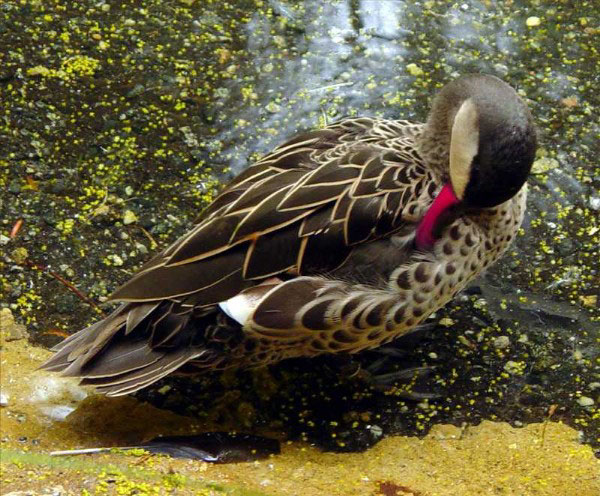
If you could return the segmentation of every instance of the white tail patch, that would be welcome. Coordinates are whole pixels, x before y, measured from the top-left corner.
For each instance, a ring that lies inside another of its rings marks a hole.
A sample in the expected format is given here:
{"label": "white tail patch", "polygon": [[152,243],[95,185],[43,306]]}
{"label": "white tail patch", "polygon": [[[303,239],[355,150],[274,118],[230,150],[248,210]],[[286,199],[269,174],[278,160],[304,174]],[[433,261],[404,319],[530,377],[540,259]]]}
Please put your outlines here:
{"label": "white tail patch", "polygon": [[223,302],[218,303],[221,310],[231,318],[236,321],[241,325],[244,326],[250,315],[257,306],[259,299],[255,300],[243,294],[238,294],[238,295]]}
{"label": "white tail patch", "polygon": [[455,116],[452,128],[450,147],[450,178],[455,195],[462,200],[464,196],[465,190],[470,179],[472,160],[477,155],[479,146],[479,138],[478,117],[477,108],[471,99],[467,99],[461,106]]}
{"label": "white tail patch", "polygon": [[244,326],[265,295],[278,285],[284,282],[277,278],[271,278],[258,285],[247,289],[241,292],[237,295],[229,299],[218,304],[222,311],[241,325]]}

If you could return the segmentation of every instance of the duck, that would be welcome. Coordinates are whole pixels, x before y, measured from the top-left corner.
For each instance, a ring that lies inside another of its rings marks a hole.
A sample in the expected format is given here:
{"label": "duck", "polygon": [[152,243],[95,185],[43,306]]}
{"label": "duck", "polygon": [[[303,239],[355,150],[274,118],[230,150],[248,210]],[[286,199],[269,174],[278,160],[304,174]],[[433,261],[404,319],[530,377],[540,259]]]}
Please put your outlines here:
{"label": "duck", "polygon": [[325,354],[352,354],[383,345],[415,329],[502,256],[517,236],[526,208],[527,178],[534,160],[537,143],[535,124],[526,103],[510,85],[490,74],[466,74],[446,84],[434,98],[426,123],[366,117],[348,118],[293,137],[234,177],[200,214],[188,232],[149,261],[109,297],[120,305],[108,316],[62,341],[42,368],[75,378],[109,396],[131,394],[172,373],[191,373],[261,367],[294,357],[312,357]]}

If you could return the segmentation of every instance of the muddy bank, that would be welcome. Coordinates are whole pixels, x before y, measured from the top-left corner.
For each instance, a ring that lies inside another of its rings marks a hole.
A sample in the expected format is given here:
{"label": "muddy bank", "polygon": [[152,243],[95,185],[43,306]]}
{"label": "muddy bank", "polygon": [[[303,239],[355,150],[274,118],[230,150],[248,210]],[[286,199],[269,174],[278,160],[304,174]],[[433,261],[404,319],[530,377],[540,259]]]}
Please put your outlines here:
{"label": "muddy bank", "polygon": [[[599,463],[589,446],[580,444],[577,432],[563,424],[551,422],[514,428],[506,423],[482,422],[479,426],[462,428],[439,423],[424,438],[392,436],[363,453],[327,453],[305,443],[285,441],[285,433],[269,432],[282,439],[282,454],[257,462],[223,465],[146,455],[142,453],[89,455],[74,457],[48,457],[48,451],[65,448],[122,445],[157,436],[228,427],[217,423],[199,423],[196,419],[157,409],[131,398],[106,398],[92,395],[71,382],[60,384],[56,378],[34,369],[48,354],[45,350],[30,346],[21,340],[3,344],[1,355],[2,392],[6,397],[6,406],[0,408],[2,460],[2,492],[30,491],[34,494],[149,494],[322,495],[410,494],[425,496],[498,494],[541,495],[565,494],[596,495],[600,490]],[[60,407],[74,409],[63,420],[56,418]]]}

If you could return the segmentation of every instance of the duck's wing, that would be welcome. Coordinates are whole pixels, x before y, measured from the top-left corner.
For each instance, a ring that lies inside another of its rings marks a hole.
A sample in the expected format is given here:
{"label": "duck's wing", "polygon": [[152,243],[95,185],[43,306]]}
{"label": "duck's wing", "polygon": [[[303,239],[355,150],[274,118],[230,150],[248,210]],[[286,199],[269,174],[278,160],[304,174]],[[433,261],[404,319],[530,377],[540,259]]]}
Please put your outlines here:
{"label": "duck's wing", "polygon": [[200,217],[192,230],[142,268],[136,275],[113,293],[110,299],[131,302],[147,302],[170,299],[195,307],[210,305],[228,299],[247,287],[269,277],[284,274],[288,276],[328,273],[340,266],[357,246],[391,234],[405,223],[417,221],[423,197],[433,192],[435,185],[408,146],[387,147],[385,140],[363,131],[363,139],[348,140],[348,135],[366,125],[364,118],[350,125],[346,122],[300,136],[283,145],[233,180]]}
{"label": "duck's wing", "polygon": [[[225,358],[203,344],[213,338],[203,335],[203,323],[208,324],[219,304],[273,276],[288,280],[318,274],[327,274],[353,260],[353,253],[370,242],[387,237],[407,222],[417,222],[423,198],[433,195],[434,186],[413,149],[411,135],[401,133],[407,127],[393,122],[386,124],[368,119],[347,120],[297,137],[283,145],[235,178],[200,216],[191,231],[150,261],[131,279],[113,293],[110,299],[124,303],[108,317],[71,337],[57,347],[58,352],[44,367],[79,377],[110,394],[126,394],[147,385],[191,360],[214,368]],[[201,323],[197,318],[202,312],[214,312]],[[269,298],[264,308],[270,307],[279,298]]]}

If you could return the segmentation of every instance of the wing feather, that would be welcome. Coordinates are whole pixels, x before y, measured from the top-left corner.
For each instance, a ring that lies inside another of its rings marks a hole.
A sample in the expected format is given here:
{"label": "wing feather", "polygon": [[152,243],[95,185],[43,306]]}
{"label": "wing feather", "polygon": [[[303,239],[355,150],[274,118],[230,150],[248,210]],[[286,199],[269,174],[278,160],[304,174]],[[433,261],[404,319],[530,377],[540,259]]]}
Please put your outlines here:
{"label": "wing feather", "polygon": [[208,289],[232,274],[241,269],[245,255],[246,247],[241,245],[230,249],[217,256],[182,265],[170,266],[161,265],[151,270],[137,274],[112,294],[109,299],[113,300],[142,302],[173,298]]}
{"label": "wing feather", "polygon": [[[401,265],[404,254],[388,236],[419,216],[416,196],[433,192],[424,186],[430,178],[410,145],[420,128],[403,123],[383,122],[365,118],[341,121],[326,128],[298,135],[234,178],[196,220],[193,229],[151,260],[133,277],[112,294],[111,299],[125,302],[112,315],[66,340],[45,368],[79,376],[109,395],[127,394],[150,384],[192,360],[210,366],[221,366],[225,356],[202,341],[205,326],[224,316],[217,305],[260,284],[272,276],[280,276],[255,309],[250,327],[225,329],[228,333],[261,331],[260,337],[288,342],[307,338],[318,352],[326,341],[313,338],[321,331],[343,326],[361,328],[374,322],[383,311],[373,302],[361,299],[354,307],[348,281],[359,272],[362,281],[375,282],[387,265]],[[348,333],[344,339],[356,339]]]}
{"label": "wing feather", "polygon": [[284,227],[303,218],[315,210],[310,208],[286,211],[279,210],[277,207],[292,185],[288,186],[272,194],[263,200],[251,211],[246,215],[242,221],[238,224],[233,232],[229,243],[232,244],[242,240],[255,238],[258,235],[276,230]]}
{"label": "wing feather", "polygon": [[371,197],[362,197],[354,200],[351,207],[346,221],[344,225],[344,237],[348,245],[354,245],[365,241],[372,237],[379,219],[380,211],[383,200],[383,196],[373,196]]}
{"label": "wing feather", "polygon": [[263,279],[286,271],[292,269],[296,266],[297,257],[300,250],[301,239],[298,233],[299,226],[295,223],[283,229],[277,230],[261,236],[256,239],[252,247],[247,253],[243,275],[245,279]]}
{"label": "wing feather", "polygon": [[[183,305],[213,305],[217,297],[230,298],[256,280],[287,272],[305,274],[328,272],[335,269],[347,259],[353,247],[391,234],[405,222],[406,207],[418,192],[415,185],[423,184],[424,169],[410,160],[406,153],[378,145],[381,139],[391,139],[390,132],[397,131],[393,124],[373,131],[374,121],[370,119],[356,119],[335,124],[328,128],[300,135],[281,146],[237,177],[209,207],[207,215],[187,234],[153,260],[112,295],[113,300],[145,302],[177,298]],[[128,332],[143,320],[144,311],[138,310],[129,319]]]}
{"label": "wing feather", "polygon": [[306,242],[301,253],[300,251],[297,264],[299,273],[305,275],[320,273],[327,273],[341,265],[351,253],[352,249],[345,241],[344,236],[344,226],[342,222],[333,222],[325,229],[310,236],[305,237]]}
{"label": "wing feather", "polygon": [[288,170],[272,175],[261,182],[254,185],[250,188],[237,200],[228,207],[228,212],[233,212],[243,210],[248,208],[252,209],[267,197],[283,188],[295,183],[307,175],[305,170],[297,169]]}

